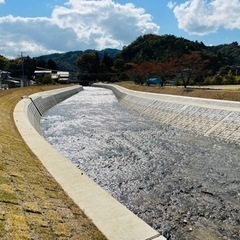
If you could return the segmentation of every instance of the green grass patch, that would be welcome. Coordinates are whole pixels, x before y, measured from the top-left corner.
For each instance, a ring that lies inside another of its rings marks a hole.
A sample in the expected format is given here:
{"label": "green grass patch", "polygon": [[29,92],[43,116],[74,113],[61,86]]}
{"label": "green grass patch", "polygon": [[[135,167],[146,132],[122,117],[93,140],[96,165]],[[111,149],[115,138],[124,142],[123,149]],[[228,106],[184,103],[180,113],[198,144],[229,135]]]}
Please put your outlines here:
{"label": "green grass patch", "polygon": [[14,192],[4,191],[4,190],[0,192],[0,202],[8,203],[17,204],[18,204],[18,200],[15,193]]}

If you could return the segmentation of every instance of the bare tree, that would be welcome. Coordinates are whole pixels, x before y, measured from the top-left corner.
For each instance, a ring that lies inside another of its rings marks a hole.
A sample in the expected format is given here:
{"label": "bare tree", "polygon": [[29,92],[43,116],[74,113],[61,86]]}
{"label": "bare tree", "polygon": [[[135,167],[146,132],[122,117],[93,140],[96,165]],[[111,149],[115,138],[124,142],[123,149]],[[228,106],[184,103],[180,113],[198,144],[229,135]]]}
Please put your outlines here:
{"label": "bare tree", "polygon": [[177,60],[176,60],[175,64],[176,70],[175,68],[176,73],[180,76],[183,82],[184,87],[186,88],[190,83],[191,79],[195,78],[198,79],[202,78],[205,73],[205,69],[209,62],[209,60],[204,59],[203,54],[202,56],[201,52],[195,51],[193,52],[188,53],[190,54],[185,54]]}

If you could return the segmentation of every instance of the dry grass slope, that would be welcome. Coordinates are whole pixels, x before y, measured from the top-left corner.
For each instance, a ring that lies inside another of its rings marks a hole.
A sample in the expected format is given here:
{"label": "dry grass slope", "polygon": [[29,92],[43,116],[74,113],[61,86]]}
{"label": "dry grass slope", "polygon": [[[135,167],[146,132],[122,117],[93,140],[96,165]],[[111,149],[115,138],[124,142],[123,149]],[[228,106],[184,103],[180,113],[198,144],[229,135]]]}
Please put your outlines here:
{"label": "dry grass slope", "polygon": [[143,86],[137,85],[132,82],[119,82],[117,85],[133,90],[138,91],[150,92],[163,94],[178,95],[182,96],[195,97],[212,99],[225,100],[236,101],[240,101],[240,89],[219,89],[195,88],[188,88],[184,89],[183,87],[163,87],[163,88],[156,86]]}
{"label": "dry grass slope", "polygon": [[45,86],[43,87],[31,87],[15,89],[11,89],[6,91],[0,91],[0,239],[19,239],[17,240],[26,239],[82,239],[80,240],[89,239],[106,239],[101,233],[86,216],[65,193],[22,140],[15,126],[13,118],[13,110],[22,95],[29,95],[40,91],[44,91],[59,87],[60,86]]}

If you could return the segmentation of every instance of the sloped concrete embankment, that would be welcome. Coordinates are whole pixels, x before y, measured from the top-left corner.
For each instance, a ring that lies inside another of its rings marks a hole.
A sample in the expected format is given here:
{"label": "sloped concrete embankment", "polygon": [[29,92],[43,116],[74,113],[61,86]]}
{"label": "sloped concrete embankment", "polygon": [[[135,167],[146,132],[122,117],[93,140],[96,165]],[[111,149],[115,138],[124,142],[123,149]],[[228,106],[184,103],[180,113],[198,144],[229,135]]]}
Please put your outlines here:
{"label": "sloped concrete embankment", "polygon": [[27,116],[29,121],[34,128],[39,132],[37,133],[41,133],[40,126],[40,119],[45,111],[46,111],[55,105],[64,100],[79,92],[83,90],[84,89],[80,86],[76,86],[78,87],[73,87],[61,89],[53,90],[50,91],[37,93],[30,96],[21,96],[24,100],[24,110]]}
{"label": "sloped concrete embankment", "polygon": [[92,86],[108,88],[112,90],[122,105],[127,108],[135,111],[146,117],[159,122],[179,128],[194,131],[198,134],[215,137],[236,144],[240,144],[240,102],[216,100],[198,98],[177,96],[171,95],[149,93],[134,91],[116,85],[96,83]]}
{"label": "sloped concrete embankment", "polygon": [[109,239],[114,240],[137,240],[148,240],[152,239],[157,240],[165,240],[157,231],[152,228],[112,197],[92,180],[82,171],[76,167],[49,144],[45,140],[40,134],[40,119],[42,114],[51,107],[63,100],[83,90],[83,88],[78,86],[77,87],[73,87],[39,93],[29,96],[24,96],[22,100],[16,105],[14,112],[14,117],[15,123],[20,133],[24,140],[33,152],[43,164],[50,173],[73,200],[85,213],[102,233]]}

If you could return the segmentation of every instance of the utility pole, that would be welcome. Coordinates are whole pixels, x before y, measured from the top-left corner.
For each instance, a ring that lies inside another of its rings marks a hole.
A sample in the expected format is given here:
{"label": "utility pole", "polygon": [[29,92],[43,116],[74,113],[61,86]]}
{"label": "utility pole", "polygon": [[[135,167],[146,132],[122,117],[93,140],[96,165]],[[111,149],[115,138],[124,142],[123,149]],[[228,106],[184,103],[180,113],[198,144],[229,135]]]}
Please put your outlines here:
{"label": "utility pole", "polygon": [[25,52],[21,52],[21,57],[22,71],[22,76],[21,83],[21,87],[24,87],[24,58],[23,53]]}
{"label": "utility pole", "polygon": [[2,88],[2,79],[3,81],[2,74],[2,70],[0,70],[0,91]]}

